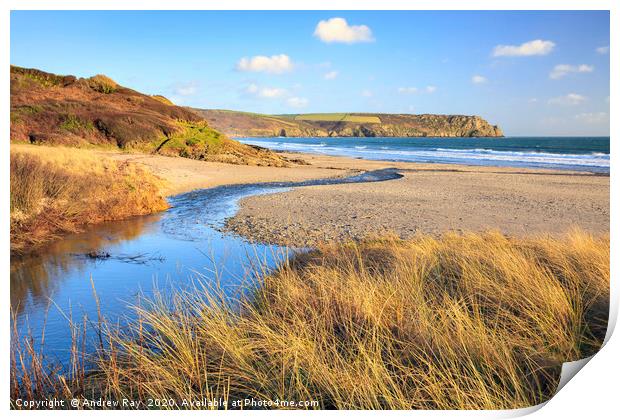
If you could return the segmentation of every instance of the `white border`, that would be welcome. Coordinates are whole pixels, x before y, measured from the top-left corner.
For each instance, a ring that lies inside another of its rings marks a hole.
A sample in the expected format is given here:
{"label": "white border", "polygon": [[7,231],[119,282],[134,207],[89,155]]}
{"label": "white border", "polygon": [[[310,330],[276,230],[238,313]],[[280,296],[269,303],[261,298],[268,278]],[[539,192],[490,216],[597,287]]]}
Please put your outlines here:
{"label": "white border", "polygon": [[[0,222],[3,230],[1,264],[5,274],[9,272],[9,110],[10,10],[38,10],[43,9],[66,10],[74,9],[87,10],[138,10],[143,9],[166,10],[356,10],[611,10],[611,39],[619,40],[619,2],[604,0],[520,0],[451,0],[435,1],[429,0],[407,1],[387,0],[375,1],[331,0],[299,0],[295,1],[267,0],[258,1],[242,0],[231,0],[211,3],[186,0],[165,1],[111,0],[92,0],[87,3],[74,0],[64,0],[52,2],[43,0],[5,0],[0,3],[0,78],[2,117],[0,121],[2,140],[0,163],[2,174],[0,189],[3,199]],[[593,419],[617,416],[620,406],[617,388],[620,371],[620,343],[618,337],[611,337],[603,348],[582,371],[540,410],[531,409],[511,411],[454,411],[448,412],[414,411],[405,412],[391,411],[378,414],[389,417],[404,416],[431,418],[461,417],[468,418],[499,418],[519,416],[535,411],[530,418],[584,418]],[[4,348],[0,384],[0,398],[5,398],[3,407],[9,412],[8,396],[9,392],[9,275],[0,282],[1,294],[5,300],[4,309],[1,313],[3,327],[0,331]],[[617,219],[612,216],[611,225],[612,238],[611,269],[612,274],[611,321],[614,325],[617,316],[618,300],[617,262],[619,256],[616,245]],[[615,215],[618,205],[615,170],[616,141],[620,128],[617,119],[611,118],[611,215]],[[299,412],[217,412],[218,417],[236,417],[257,416],[262,418],[287,416],[304,417],[314,414]],[[22,412],[10,411],[9,416],[28,418],[44,416],[53,418],[81,416],[78,412]],[[618,116],[616,101],[619,87],[617,78],[611,77],[610,115]],[[610,50],[611,76],[620,74],[618,47],[613,41]],[[376,415],[369,412],[323,412],[319,415],[329,417],[346,415],[365,416]],[[138,417],[159,418],[167,414],[160,412],[137,412],[130,415]],[[92,412],[88,416],[124,416],[128,413]],[[188,416],[209,416],[213,414],[183,413]]]}

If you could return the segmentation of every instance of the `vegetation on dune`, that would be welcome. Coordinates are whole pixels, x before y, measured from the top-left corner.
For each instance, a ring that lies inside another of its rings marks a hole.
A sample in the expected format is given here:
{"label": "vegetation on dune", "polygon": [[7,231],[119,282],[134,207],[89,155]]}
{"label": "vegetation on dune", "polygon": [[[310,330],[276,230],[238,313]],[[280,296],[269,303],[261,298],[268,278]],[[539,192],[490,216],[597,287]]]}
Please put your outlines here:
{"label": "vegetation on dune", "polygon": [[175,105],[172,101],[165,97],[161,95],[151,95],[152,98],[157,100],[167,105],[175,106],[173,105]]}
{"label": "vegetation on dune", "polygon": [[160,193],[161,181],[137,165],[120,163],[102,158],[91,151],[58,147],[12,145],[10,160],[10,187],[11,251],[18,253],[25,252],[63,233],[80,231],[82,225],[152,213],[167,208],[167,203]]}
{"label": "vegetation on dune", "polygon": [[96,75],[87,79],[86,80],[88,86],[92,89],[98,92],[108,94],[114,92],[118,89],[118,85],[115,81],[108,77],[104,75]]}
{"label": "vegetation on dune", "polygon": [[170,156],[175,150],[182,157],[239,164],[278,166],[285,166],[284,160],[274,153],[264,149],[260,151],[252,147],[243,145],[210,128],[205,120],[191,110],[176,105],[161,95],[146,95],[119,85],[107,76],[101,75],[79,79],[73,76],[60,76],[38,70],[11,66],[11,141],[36,144],[87,147],[111,147],[134,151],[147,152],[162,151]]}
{"label": "vegetation on dune", "polygon": [[195,123],[184,123],[182,131],[173,134],[162,142],[154,145],[157,151],[166,154],[178,155],[184,157],[189,157],[197,153],[212,154],[216,154],[221,153],[225,137],[218,132],[210,128],[207,124]]}
{"label": "vegetation on dune", "polygon": [[73,83],[78,79],[76,77],[72,76],[54,75],[56,74],[49,73],[36,69],[32,69],[15,66],[11,66],[11,73],[13,74],[22,76],[22,79],[16,80],[21,88],[25,80],[31,81],[43,87],[62,86]]}
{"label": "vegetation on dune", "polygon": [[145,149],[152,142],[180,131],[179,122],[202,120],[195,113],[121,86],[111,79],[103,75],[98,75],[80,80],[73,76],[60,76],[34,69],[27,69],[11,66],[11,140],[15,142],[28,142],[37,144],[75,146],[109,146],[122,148]]}
{"label": "vegetation on dune", "polygon": [[[590,356],[600,348],[606,331],[609,300],[609,236],[595,237],[576,231],[566,238],[512,239],[497,233],[457,235],[450,233],[439,239],[423,236],[406,241],[391,237],[344,244],[327,244],[310,253],[300,255],[265,278],[257,288],[232,304],[220,289],[200,288],[166,298],[159,296],[138,308],[139,319],[125,331],[109,330],[108,350],[101,352],[97,371],[87,378],[82,370],[67,377],[44,373],[40,362],[13,368],[11,397],[49,397],[50,393],[62,398],[103,395],[108,399],[132,398],[142,401],[151,398],[198,400],[204,398],[317,401],[319,408],[360,409],[510,409],[540,404],[554,394],[563,362]],[[28,351],[14,345],[13,361],[27,360],[19,351]]]}
{"label": "vegetation on dune", "polygon": [[186,157],[199,160],[238,164],[247,164],[259,166],[274,166],[279,167],[287,165],[287,160],[273,153],[267,149],[243,144],[232,140],[219,132],[214,130],[205,122],[180,123],[182,130],[171,135],[163,141],[154,143],[152,146],[157,153],[166,155]]}
{"label": "vegetation on dune", "polygon": [[71,114],[66,114],[62,119],[59,125],[60,128],[74,133],[78,133],[84,131],[91,131],[96,129],[91,121],[85,121],[80,118],[76,116]]}

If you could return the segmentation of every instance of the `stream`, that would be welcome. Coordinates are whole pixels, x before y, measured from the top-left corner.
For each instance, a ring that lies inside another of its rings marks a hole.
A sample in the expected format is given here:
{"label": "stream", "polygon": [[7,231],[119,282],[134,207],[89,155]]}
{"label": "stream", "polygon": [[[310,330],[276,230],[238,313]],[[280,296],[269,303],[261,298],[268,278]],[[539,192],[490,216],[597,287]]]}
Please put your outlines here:
{"label": "stream", "polygon": [[[218,282],[228,297],[234,297],[253,275],[255,267],[261,265],[270,269],[296,251],[277,246],[253,243],[233,233],[221,231],[226,219],[236,214],[239,200],[249,196],[276,193],[303,186],[384,181],[403,177],[392,168],[362,173],[356,176],[297,182],[279,182],[226,186],[192,191],[167,198],[172,208],[161,213],[89,226],[84,233],[68,235],[30,256],[11,258],[10,291],[13,323],[20,339],[32,337],[35,349],[39,349],[44,336],[43,354],[48,359],[67,367],[70,357],[71,337],[70,319],[79,324],[85,318],[95,323],[99,312],[93,284],[102,314],[108,322],[114,323],[129,319],[138,296],[152,297],[154,291],[169,292],[193,286],[196,281]],[[87,351],[95,347],[94,332],[87,332]]]}

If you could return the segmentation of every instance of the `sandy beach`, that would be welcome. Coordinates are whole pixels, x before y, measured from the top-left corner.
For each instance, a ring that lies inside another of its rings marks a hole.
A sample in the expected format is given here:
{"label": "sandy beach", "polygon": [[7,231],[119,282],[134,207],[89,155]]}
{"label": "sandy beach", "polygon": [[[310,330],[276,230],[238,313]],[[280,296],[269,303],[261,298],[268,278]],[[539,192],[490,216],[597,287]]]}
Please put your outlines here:
{"label": "sandy beach", "polygon": [[385,182],[304,187],[282,193],[251,197],[243,200],[236,216],[228,220],[226,228],[256,241],[309,247],[323,241],[357,239],[370,235],[392,232],[406,239],[417,233],[441,234],[446,231],[475,231],[498,230],[506,234],[519,236],[546,233],[558,235],[576,227],[599,234],[609,231],[609,176],[578,172],[473,166],[428,164],[376,161],[308,154],[289,154],[285,156],[304,159],[309,164],[280,168],[231,165],[152,155],[105,153],[108,157],[142,163],[167,182],[166,194],[172,194],[221,185],[278,181],[293,181],[350,175],[362,171],[392,167],[398,169],[404,178]]}
{"label": "sandy beach", "polygon": [[101,155],[112,159],[140,164],[165,181],[164,194],[173,195],[197,189],[208,188],[224,185],[244,184],[279,181],[284,182],[345,176],[358,172],[352,169],[352,165],[344,163],[339,165],[333,162],[329,157],[324,158],[307,155],[290,154],[285,156],[297,159],[304,157],[310,165],[301,165],[293,164],[289,167],[279,167],[236,165],[214,162],[208,162],[184,158],[138,153],[124,153],[100,151]]}

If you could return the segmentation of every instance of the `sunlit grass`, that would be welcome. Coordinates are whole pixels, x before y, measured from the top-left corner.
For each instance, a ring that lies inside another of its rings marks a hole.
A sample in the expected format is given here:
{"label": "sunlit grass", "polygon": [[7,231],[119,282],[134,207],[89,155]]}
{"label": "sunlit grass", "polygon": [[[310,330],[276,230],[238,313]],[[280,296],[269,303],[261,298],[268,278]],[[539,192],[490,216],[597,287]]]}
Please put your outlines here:
{"label": "sunlit grass", "polygon": [[287,400],[316,400],[321,408],[356,409],[508,409],[536,405],[550,398],[557,387],[562,363],[592,355],[600,348],[606,331],[609,300],[609,239],[576,231],[565,238],[514,239],[497,233],[457,235],[448,234],[439,239],[423,235],[406,241],[391,237],[344,244],[328,244],[286,263],[265,278],[261,285],[239,301],[230,301],[218,287],[202,287],[168,296],[157,295],[137,308],[138,318],[127,331],[110,328],[108,349],[90,380],[96,387],[65,388],[115,399],[171,398],[176,400],[205,398]]}
{"label": "sunlit grass", "polygon": [[161,180],[134,164],[117,162],[104,158],[92,151],[70,148],[22,145],[12,144],[11,149],[10,178],[11,246],[12,252],[25,252],[41,243],[51,239],[60,233],[78,231],[81,225],[125,218],[129,216],[147,214],[167,208],[167,203],[160,193]]}

